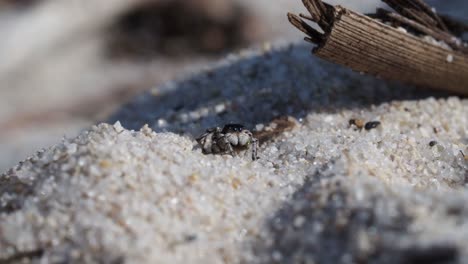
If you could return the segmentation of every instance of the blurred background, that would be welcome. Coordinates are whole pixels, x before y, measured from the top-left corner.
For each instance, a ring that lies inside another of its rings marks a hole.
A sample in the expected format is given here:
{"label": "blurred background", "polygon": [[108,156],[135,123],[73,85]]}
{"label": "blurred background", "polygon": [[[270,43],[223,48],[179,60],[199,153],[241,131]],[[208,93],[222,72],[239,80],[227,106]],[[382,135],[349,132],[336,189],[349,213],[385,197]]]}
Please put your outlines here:
{"label": "blurred background", "polygon": [[[196,72],[212,62],[228,54],[249,47],[265,46],[271,43],[300,40],[303,36],[287,22],[286,13],[290,11],[297,13],[306,11],[299,0],[72,0],[0,0],[0,173],[41,149],[59,142],[62,137],[72,137],[93,124],[106,120],[107,116],[138,93],[169,80]],[[465,21],[468,15],[468,0],[433,0],[428,2],[436,7],[438,11],[449,14]],[[329,0],[333,4],[340,4],[361,12],[371,12],[382,3],[377,0]]]}

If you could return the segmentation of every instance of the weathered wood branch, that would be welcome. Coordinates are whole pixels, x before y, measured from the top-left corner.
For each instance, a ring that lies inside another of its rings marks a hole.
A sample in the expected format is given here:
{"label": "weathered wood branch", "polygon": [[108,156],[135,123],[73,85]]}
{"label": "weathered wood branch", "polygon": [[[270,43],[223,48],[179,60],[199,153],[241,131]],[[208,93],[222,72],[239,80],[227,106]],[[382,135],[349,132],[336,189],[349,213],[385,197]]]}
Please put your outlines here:
{"label": "weathered wood branch", "polygon": [[448,28],[440,17],[436,14],[434,10],[423,1],[421,0],[382,0],[399,13],[408,18],[426,26],[430,28],[435,27],[447,32],[449,32]]}
{"label": "weathered wood branch", "polygon": [[391,12],[381,9],[377,9],[377,17],[378,17],[387,21],[391,21],[396,24],[400,24],[421,34],[429,36],[437,40],[443,41],[445,44],[449,45],[452,49],[461,51],[462,52],[468,54],[468,47],[464,45],[462,41],[458,38],[454,37],[454,35],[446,31],[441,30],[436,27],[428,27],[415,21],[396,13]]}
{"label": "weathered wood branch", "polygon": [[[446,90],[461,94],[468,95],[468,54],[463,52],[467,46],[451,34],[447,24],[427,6],[421,4],[422,1],[404,0],[398,1],[396,0],[392,2],[403,2],[404,6],[400,6],[400,14],[393,13],[389,17],[426,35],[431,36],[440,41],[448,41],[447,45],[440,45],[435,41],[431,42],[426,40],[420,35],[414,35],[383,23],[369,17],[338,6],[333,7],[325,4],[325,11],[321,8],[307,8],[311,14],[310,18],[320,26],[325,33],[321,34],[310,26],[299,17],[292,14],[287,15],[292,24],[299,28],[309,36],[308,41],[313,42],[318,46],[312,51],[319,57],[349,67],[356,71],[363,72],[424,87]],[[320,0],[302,0],[310,6],[319,6]],[[414,4],[409,12],[406,6]],[[412,13],[408,17],[402,14],[406,12]],[[411,19],[415,16],[423,17],[417,20]],[[325,13],[332,11],[333,17]]]}

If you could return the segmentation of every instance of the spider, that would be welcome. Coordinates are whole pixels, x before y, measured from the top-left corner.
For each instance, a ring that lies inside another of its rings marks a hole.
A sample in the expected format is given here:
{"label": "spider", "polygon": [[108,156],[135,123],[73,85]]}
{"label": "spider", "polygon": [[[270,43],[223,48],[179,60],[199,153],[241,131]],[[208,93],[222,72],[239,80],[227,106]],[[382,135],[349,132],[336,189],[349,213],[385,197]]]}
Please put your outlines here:
{"label": "spider", "polygon": [[223,128],[217,127],[207,129],[205,133],[198,137],[196,141],[201,145],[203,154],[224,154],[228,153],[234,156],[236,152],[246,150],[251,146],[252,156],[252,160],[257,160],[257,148],[258,140],[252,136],[254,135],[242,125],[238,124],[226,124]]}

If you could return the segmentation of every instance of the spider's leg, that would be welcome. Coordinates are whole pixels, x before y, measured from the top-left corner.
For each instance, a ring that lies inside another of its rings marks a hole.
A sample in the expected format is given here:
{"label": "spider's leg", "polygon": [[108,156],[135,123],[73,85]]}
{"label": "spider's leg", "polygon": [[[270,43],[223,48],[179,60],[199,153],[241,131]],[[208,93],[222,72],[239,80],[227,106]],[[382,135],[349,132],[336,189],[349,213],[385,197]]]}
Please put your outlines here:
{"label": "spider's leg", "polygon": [[232,146],[228,141],[227,144],[228,152],[229,152],[231,156],[235,156],[235,153]]}
{"label": "spider's leg", "polygon": [[223,147],[224,147],[226,152],[233,156],[235,156],[235,154],[234,150],[227,137],[225,136],[224,135],[221,139],[223,142]]}
{"label": "spider's leg", "polygon": [[206,140],[206,138],[208,135],[213,133],[214,132],[219,132],[221,129],[218,127],[214,127],[212,128],[206,129],[205,133],[198,137],[196,139],[197,142],[202,143],[200,142]]}
{"label": "spider's leg", "polygon": [[258,159],[257,152],[257,150],[258,140],[254,138],[252,138],[252,160],[254,161]]}
{"label": "spider's leg", "polygon": [[213,137],[213,133],[208,133],[208,132],[204,134],[196,139],[198,143],[201,147],[203,155],[204,154],[208,154],[212,153]]}
{"label": "spider's leg", "polygon": [[206,137],[207,137],[209,133],[207,133],[209,132],[205,133],[200,136],[196,138],[196,140],[199,144],[203,145],[203,143],[206,139]]}

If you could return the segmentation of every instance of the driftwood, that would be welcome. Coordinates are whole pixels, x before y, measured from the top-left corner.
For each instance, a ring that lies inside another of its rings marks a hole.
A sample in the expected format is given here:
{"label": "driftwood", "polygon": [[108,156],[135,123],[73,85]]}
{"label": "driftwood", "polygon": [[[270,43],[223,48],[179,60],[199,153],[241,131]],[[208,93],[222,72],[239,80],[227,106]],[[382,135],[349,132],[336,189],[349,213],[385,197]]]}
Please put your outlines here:
{"label": "driftwood", "polygon": [[[380,10],[375,14],[367,16],[360,14],[339,6],[331,6],[319,0],[302,0],[311,16],[288,14],[288,18],[293,25],[308,35],[305,39],[317,45],[312,52],[319,57],[351,68],[356,71],[367,73],[380,77],[405,82],[419,86],[450,91],[455,93],[468,95],[468,46],[457,37],[467,30],[466,25],[438,15],[421,0],[383,0],[398,13]],[[318,24],[324,33],[319,32],[303,20],[309,20]]]}

